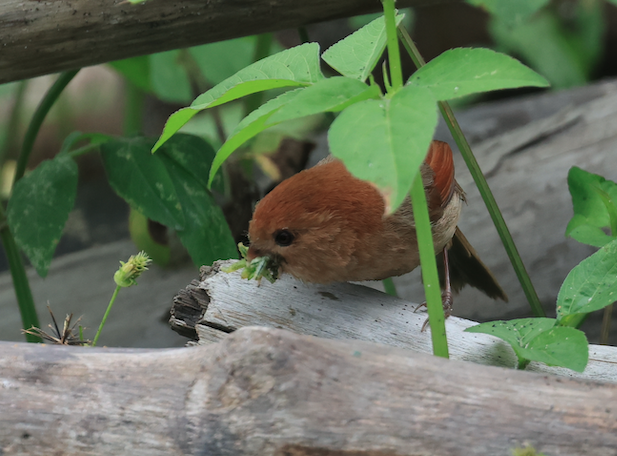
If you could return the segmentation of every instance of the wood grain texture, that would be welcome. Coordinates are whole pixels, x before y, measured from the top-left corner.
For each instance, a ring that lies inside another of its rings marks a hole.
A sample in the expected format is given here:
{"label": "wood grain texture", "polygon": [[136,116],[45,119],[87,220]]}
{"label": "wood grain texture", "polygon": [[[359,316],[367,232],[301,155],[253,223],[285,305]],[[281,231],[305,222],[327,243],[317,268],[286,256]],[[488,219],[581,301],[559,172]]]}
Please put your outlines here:
{"label": "wood grain texture", "polygon": [[[381,3],[373,0],[317,0],[309,2],[294,0],[231,0],[150,0],[142,4],[133,5],[123,0],[57,0],[37,1],[3,0],[0,7],[0,83],[84,67],[116,60],[244,36],[293,28],[312,23],[378,11]],[[400,0],[396,7],[403,7],[431,3],[431,0]]]}
{"label": "wood grain texture", "polygon": [[246,455],[381,456],[424,455],[439,456],[510,455],[513,448],[529,444],[551,456],[579,455],[604,456],[614,453],[617,441],[617,385],[573,380],[440,359],[415,352],[358,341],[332,341],[266,328],[242,328],[218,344],[181,349],[155,350],[96,349],[0,343],[0,450],[4,456],[53,454],[74,455]]}
{"label": "wood grain texture", "polygon": [[[180,295],[192,295],[192,309],[197,302],[202,308],[201,314],[192,313],[194,320],[173,321],[184,315],[182,301],[176,300],[172,312],[172,327],[194,327],[201,343],[217,342],[231,332],[247,326],[262,326],[288,330],[301,334],[331,339],[347,339],[360,340],[432,354],[430,332],[420,332],[427,315],[423,312],[414,312],[417,304],[387,295],[368,287],[347,283],[324,285],[305,284],[285,274],[273,284],[266,281],[260,283],[241,279],[239,272],[225,273],[220,271],[221,266],[232,262],[215,262],[214,267],[202,267],[202,282],[197,287],[193,283]],[[445,321],[451,358],[479,364],[514,368],[517,364],[516,356],[509,345],[492,336],[463,332],[467,328],[477,323],[453,316]],[[591,345],[590,350],[590,362],[583,374],[534,362],[527,369],[539,373],[617,383],[617,347]]]}

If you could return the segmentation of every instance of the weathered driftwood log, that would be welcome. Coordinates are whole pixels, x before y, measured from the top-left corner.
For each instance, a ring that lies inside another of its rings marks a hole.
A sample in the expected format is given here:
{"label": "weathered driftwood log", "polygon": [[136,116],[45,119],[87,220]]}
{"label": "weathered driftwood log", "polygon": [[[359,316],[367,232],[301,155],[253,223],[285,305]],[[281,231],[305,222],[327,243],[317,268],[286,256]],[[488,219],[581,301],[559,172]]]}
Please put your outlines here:
{"label": "weathered driftwood log", "polygon": [[[93,65],[135,56],[159,52],[244,36],[293,28],[312,23],[378,11],[381,3],[371,0],[316,0],[309,2],[294,0],[263,1],[257,0],[237,0],[232,2],[221,0],[150,0],[142,4],[133,5],[123,0],[65,0],[24,2],[16,0],[3,0],[0,4],[0,83]],[[400,0],[397,7],[414,6],[435,2],[435,0]]]}
{"label": "weathered driftwood log", "polygon": [[[290,330],[297,333],[325,338],[363,340],[432,354],[430,333],[420,331],[427,314],[414,311],[417,305],[363,286],[346,283],[327,285],[304,284],[285,274],[273,284],[264,280],[259,286],[257,282],[240,279],[240,272],[230,273],[220,272],[220,266],[231,262],[216,262],[213,267],[202,267],[202,282],[193,282],[175,298],[170,322],[174,329],[184,335],[196,338],[202,343],[221,340],[229,333],[246,326],[264,326]],[[451,316],[445,323],[452,358],[481,364],[508,367],[516,367],[516,356],[509,345],[492,336],[462,332],[477,323]],[[590,350],[590,363],[582,374],[566,369],[549,367],[541,363],[532,363],[527,369],[539,372],[617,383],[617,348],[591,345]]]}
{"label": "weathered driftwood log", "polygon": [[0,452],[3,456],[58,454],[67,455],[235,455],[351,456],[420,455],[443,456],[508,455],[513,448],[530,445],[550,456],[576,455],[603,456],[614,454],[617,443],[617,385],[568,379],[446,360],[410,351],[357,341],[332,341],[265,328],[242,329],[216,344],[180,349],[148,350],[97,349],[0,343]]}

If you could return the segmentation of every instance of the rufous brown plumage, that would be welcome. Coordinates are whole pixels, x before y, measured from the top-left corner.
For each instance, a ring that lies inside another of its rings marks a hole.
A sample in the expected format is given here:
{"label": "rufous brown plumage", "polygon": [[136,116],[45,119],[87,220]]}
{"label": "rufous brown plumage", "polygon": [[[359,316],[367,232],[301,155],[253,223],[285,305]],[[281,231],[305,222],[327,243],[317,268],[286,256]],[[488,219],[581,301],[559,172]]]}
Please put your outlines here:
{"label": "rufous brown plumage", "polygon": [[[258,203],[249,226],[250,247],[248,253],[249,260],[261,256],[269,256],[279,265],[280,270],[306,282],[323,283],[346,281],[379,280],[413,271],[420,263],[411,201],[407,199],[392,215],[385,215],[384,198],[372,184],[354,177],[339,160],[329,156],[313,168],[301,172],[281,183]],[[457,291],[466,283],[478,288],[493,298],[507,299],[502,289],[457,227],[465,196],[455,179],[452,152],[447,142],[433,141],[421,170],[424,187],[426,192],[436,254],[449,249],[450,276],[453,290]]]}

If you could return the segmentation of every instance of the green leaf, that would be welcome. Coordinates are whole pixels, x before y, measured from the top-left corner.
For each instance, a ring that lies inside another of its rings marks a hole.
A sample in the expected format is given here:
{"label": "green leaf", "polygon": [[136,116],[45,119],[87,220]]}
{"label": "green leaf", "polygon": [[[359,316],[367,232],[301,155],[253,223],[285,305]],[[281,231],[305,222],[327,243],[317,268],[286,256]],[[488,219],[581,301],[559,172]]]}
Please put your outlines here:
{"label": "green leaf", "polygon": [[261,60],[245,68],[195,99],[190,107],[179,110],[168,119],[163,132],[153,149],[155,151],[197,113],[205,109],[219,105],[253,93],[277,88],[307,86],[323,79],[319,64],[319,45],[315,43],[307,43],[281,52]]}
{"label": "green leaf", "polygon": [[604,233],[603,228],[610,228],[612,233],[617,235],[617,230],[615,226],[617,222],[617,208],[614,203],[617,199],[617,184],[598,175],[583,170],[577,167],[572,167],[568,174],[568,184],[573,203],[574,215],[566,229],[566,235],[584,243],[596,246],[602,246],[614,238]]}
{"label": "green leaf", "polygon": [[78,178],[78,170],[74,160],[67,156],[61,156],[51,160],[44,161],[30,173],[26,175],[16,183],[7,208],[7,217],[9,226],[19,247],[24,251],[40,276],[45,277],[70,212],[74,205],[76,195]]}
{"label": "green leaf", "polygon": [[616,238],[606,234],[601,228],[588,224],[586,219],[582,216],[578,214],[575,214],[568,224],[566,235],[582,243],[596,247],[602,247]]}
{"label": "green leaf", "polygon": [[543,332],[529,342],[529,343],[522,353],[525,358],[534,361],[539,361],[551,366],[556,366],[568,368],[577,372],[583,372],[588,362],[589,352],[587,338],[583,332],[574,328],[568,327],[555,327],[547,331]]}
{"label": "green leaf", "polygon": [[173,159],[176,164],[180,166],[187,172],[192,175],[197,182],[205,188],[208,184],[208,177],[212,162],[215,156],[215,152],[211,145],[203,139],[193,135],[183,134],[178,134],[173,139],[169,146],[165,151],[166,155]]}
{"label": "green leaf", "polygon": [[118,138],[107,142],[101,146],[102,158],[110,184],[116,193],[128,202],[132,207],[151,219],[174,229],[182,229],[185,225],[185,218],[173,181],[164,165],[156,156],[150,153],[152,141],[142,138]]}
{"label": "green leaf", "polygon": [[108,64],[125,77],[129,81],[137,87],[146,92],[152,92],[152,86],[150,78],[150,61],[148,56],[141,56],[112,62]]}
{"label": "green leaf", "polygon": [[525,21],[532,15],[549,3],[549,0],[518,0],[514,1],[494,0],[466,0],[470,4],[481,8],[511,26]]}
{"label": "green leaf", "polygon": [[587,313],[604,308],[617,300],[617,240],[613,240],[589,257],[584,260],[572,269],[564,281],[558,295],[557,302],[557,317],[559,321],[571,315]]}
{"label": "green leaf", "polygon": [[214,153],[206,142],[197,137],[185,135],[177,135],[165,144],[157,155],[168,171],[175,186],[177,195],[184,213],[186,222],[184,228],[177,231],[178,236],[183,244],[187,249],[196,266],[209,265],[215,260],[237,258],[237,252],[235,243],[222,211],[216,203],[206,187],[206,178],[211,159]]}
{"label": "green leaf", "polygon": [[83,133],[78,131],[74,131],[67,136],[64,141],[57,155],[63,155],[69,153],[74,146],[78,143],[82,141],[89,141],[89,145],[100,145],[114,138],[110,136],[98,133]]}
{"label": "green leaf", "polygon": [[504,54],[498,53],[488,49],[458,48],[446,51],[415,72],[408,81],[410,85],[429,88],[437,100],[448,100],[475,93],[528,86],[545,87],[549,85],[548,81],[538,74],[518,61]]}
{"label": "green leaf", "polygon": [[324,112],[335,112],[340,111],[353,104],[363,100],[379,98],[381,94],[378,86],[369,86],[358,80],[345,77],[332,77],[318,82],[301,90],[294,98],[286,103],[268,119],[267,123],[271,124]]}
{"label": "green leaf", "polygon": [[551,366],[565,367],[580,372],[584,371],[588,358],[588,345],[584,333],[573,328],[555,327],[556,320],[548,318],[527,318],[507,321],[500,321],[483,323],[466,329],[465,332],[489,334],[499,338],[511,345],[519,360],[519,365],[523,365],[525,360],[543,362]]}
{"label": "green leaf", "polygon": [[[385,21],[383,16],[381,16],[327,49],[322,55],[322,59],[342,75],[351,78],[358,79],[363,82],[371,73],[384,51],[386,44],[386,34]],[[404,16],[402,13],[396,16],[396,26],[400,23]]]}
{"label": "green leaf", "polygon": [[246,37],[207,44],[190,48],[188,51],[195,60],[201,72],[209,83],[213,85],[219,84],[227,78],[253,63],[255,48],[256,36]]}
{"label": "green leaf", "polygon": [[186,69],[180,62],[182,50],[171,51],[149,55],[149,61],[151,70],[150,75],[152,87],[157,97],[164,101],[181,103],[189,101],[192,95],[191,84]]}
{"label": "green leaf", "polygon": [[268,101],[243,119],[229,136],[227,140],[216,154],[210,171],[209,180],[209,185],[212,185],[213,180],[222,164],[235,150],[247,141],[262,131],[273,125],[266,124],[270,116],[285,104],[289,102],[299,95],[305,89],[296,89],[284,93],[273,99]]}
{"label": "green leaf", "polygon": [[512,345],[515,351],[526,346],[530,341],[541,333],[554,327],[557,320],[550,318],[526,318],[524,319],[516,319],[508,321],[497,321],[482,323],[466,329],[465,332],[489,334],[498,337]]}
{"label": "green leaf", "polygon": [[421,87],[407,86],[390,98],[363,101],[346,108],[334,121],[328,133],[329,146],[333,155],[343,160],[350,172],[359,178],[375,183],[382,193],[386,201],[387,212],[392,212],[400,205],[408,193],[414,178],[428,151],[437,122],[437,109],[435,100],[427,89]]}
{"label": "green leaf", "polygon": [[[501,49],[508,53],[520,55],[529,65],[544,75],[550,82],[553,88],[557,89],[583,85],[587,79],[587,74],[591,71],[594,60],[586,57],[591,54],[590,49],[583,49],[585,43],[573,39],[556,14],[549,11],[543,11],[530,20],[513,27],[507,25],[500,21],[491,21],[489,26],[491,34]],[[542,43],[541,47],[537,43]]]}

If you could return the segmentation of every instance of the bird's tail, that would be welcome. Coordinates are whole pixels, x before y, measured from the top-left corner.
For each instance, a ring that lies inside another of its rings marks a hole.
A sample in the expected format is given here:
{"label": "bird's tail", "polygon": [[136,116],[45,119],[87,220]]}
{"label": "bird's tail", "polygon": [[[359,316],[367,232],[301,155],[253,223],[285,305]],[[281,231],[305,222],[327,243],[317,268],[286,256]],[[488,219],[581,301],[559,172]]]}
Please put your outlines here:
{"label": "bird's tail", "polygon": [[[451,285],[454,292],[458,292],[467,284],[478,289],[493,299],[501,299],[507,302],[508,297],[486,265],[482,262],[477,253],[457,226],[451,245],[448,249],[448,255]],[[443,257],[438,255],[438,264],[441,283],[444,284]]]}

